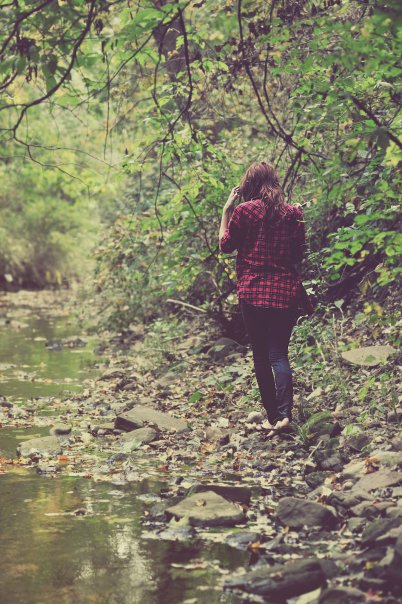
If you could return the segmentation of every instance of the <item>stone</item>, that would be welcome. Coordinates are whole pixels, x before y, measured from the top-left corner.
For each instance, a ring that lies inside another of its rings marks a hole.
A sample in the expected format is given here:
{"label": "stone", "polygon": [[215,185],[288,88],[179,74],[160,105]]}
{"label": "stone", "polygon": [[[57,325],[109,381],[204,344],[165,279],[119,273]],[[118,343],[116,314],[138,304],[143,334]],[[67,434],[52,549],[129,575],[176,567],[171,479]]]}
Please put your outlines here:
{"label": "stone", "polygon": [[357,533],[366,526],[366,521],[364,518],[358,517],[353,517],[348,520],[347,524],[348,530],[352,532],[353,533]]}
{"label": "stone", "polygon": [[336,437],[337,438],[329,438],[322,448],[318,448],[313,455],[314,460],[320,470],[336,472],[341,472],[345,463],[349,461],[349,458],[345,456],[340,446],[340,439]]}
{"label": "stone", "polygon": [[230,501],[239,502],[246,505],[249,505],[251,497],[251,488],[244,486],[238,486],[226,484],[199,483],[194,485],[188,490],[188,495],[190,495],[207,491],[212,491]]}
{"label": "stone", "polygon": [[347,362],[351,364],[366,367],[373,367],[387,361],[388,357],[396,351],[396,349],[389,345],[372,345],[374,346],[369,346],[352,349],[341,353],[342,358]]}
{"label": "stone", "polygon": [[354,515],[360,517],[364,517],[368,519],[372,519],[379,514],[381,510],[377,506],[372,503],[368,501],[364,501],[352,507],[350,511]]}
{"label": "stone", "polygon": [[376,541],[385,535],[388,534],[391,529],[398,528],[401,526],[402,520],[401,518],[381,518],[372,522],[367,526],[363,532],[361,540],[363,546],[370,545],[374,544]]}
{"label": "stone", "polygon": [[338,453],[334,453],[328,457],[321,460],[320,465],[321,469],[325,471],[340,472],[342,471],[344,465],[342,456]]}
{"label": "stone", "polygon": [[224,433],[219,427],[215,426],[208,426],[205,431],[205,437],[207,441],[212,442],[219,442],[220,440],[224,435]]}
{"label": "stone", "polygon": [[116,417],[115,424],[115,429],[122,429],[126,431],[130,431],[144,427],[145,423],[155,424],[158,428],[180,432],[188,430],[187,424],[184,420],[178,419],[168,414],[143,405],[137,405],[127,412]]}
{"label": "stone", "polygon": [[50,433],[50,434],[54,436],[61,435],[66,435],[70,434],[72,430],[72,426],[71,425],[63,424],[57,424],[51,428]]}
{"label": "stone", "polygon": [[225,543],[234,548],[239,549],[246,550],[250,544],[260,541],[260,537],[257,533],[253,533],[249,531],[241,531],[227,535],[225,539]]}
{"label": "stone", "polygon": [[386,513],[387,517],[392,518],[401,518],[402,516],[402,505],[401,507],[395,506],[389,506],[391,507],[387,508]]}
{"label": "stone", "polygon": [[359,590],[354,588],[342,587],[333,587],[324,590],[320,596],[317,604],[365,604],[367,600],[365,593]]}
{"label": "stone", "polygon": [[261,424],[264,420],[265,418],[263,414],[259,412],[250,412],[247,417],[246,419],[246,423],[252,423]]}
{"label": "stone", "polygon": [[13,404],[5,399],[4,399],[0,401],[0,406],[7,409],[12,409],[13,405]]}
{"label": "stone", "polygon": [[399,589],[402,585],[402,532],[398,537],[394,549],[394,556],[387,573],[391,583],[399,586]]}
{"label": "stone", "polygon": [[125,376],[125,372],[124,371],[120,369],[114,368],[115,369],[110,369],[103,373],[98,379],[100,381],[106,381],[123,378]]}
{"label": "stone", "polygon": [[191,526],[232,526],[245,521],[245,516],[242,508],[238,505],[229,501],[211,490],[201,493],[196,493],[184,499],[175,505],[168,507],[165,511],[168,518],[173,518],[180,519],[185,518]]}
{"label": "stone", "polygon": [[328,497],[327,500],[328,504],[334,507],[338,510],[347,510],[353,507],[359,505],[363,501],[369,500],[369,495],[365,492],[359,492],[358,490],[354,490],[350,492],[333,491]]}
{"label": "stone", "polygon": [[367,446],[371,441],[371,439],[367,433],[362,431],[363,432],[358,433],[345,437],[345,445],[354,451],[359,452]]}
{"label": "stone", "polygon": [[391,411],[387,414],[387,421],[393,423],[401,423],[402,421],[402,409],[400,408],[395,410]]}
{"label": "stone", "polygon": [[312,472],[304,476],[304,479],[310,488],[314,489],[324,483],[325,479],[328,477],[333,475],[333,473],[328,471],[322,471],[318,472]]}
{"label": "stone", "polygon": [[124,449],[128,449],[132,450],[144,444],[147,444],[155,440],[158,434],[156,430],[148,427],[144,427],[128,432],[122,434],[119,439],[118,443],[123,445]]}
{"label": "stone", "polygon": [[276,514],[281,523],[292,528],[300,527],[304,525],[311,526],[318,526],[328,528],[334,528],[337,522],[337,518],[334,509],[319,503],[314,502],[293,497],[284,497],[279,502]]}
{"label": "stone", "polygon": [[267,566],[263,566],[256,569],[243,575],[236,576],[228,579],[224,582],[224,589],[228,590],[235,589],[239,589],[246,592],[263,596],[269,601],[278,599],[282,602],[285,599],[291,598],[311,591],[318,588],[326,586],[326,577],[318,560],[314,559],[308,559],[295,561],[285,565],[277,564],[271,567]]}
{"label": "stone", "polygon": [[60,442],[56,436],[47,436],[45,437],[34,438],[23,442],[21,442],[17,448],[17,455],[23,457],[27,457],[33,452],[37,452],[42,455],[61,454],[61,449]]}
{"label": "stone", "polygon": [[402,451],[402,436],[396,435],[391,441],[392,448],[396,451]]}
{"label": "stone", "polygon": [[109,434],[114,432],[115,428],[114,422],[107,422],[103,423],[97,424],[91,427],[91,432],[95,435],[101,436],[102,435]]}
{"label": "stone", "polygon": [[369,492],[377,489],[381,489],[398,485],[402,483],[402,474],[401,472],[385,470],[378,470],[378,471],[364,475],[355,485],[355,488],[358,489]]}
{"label": "stone", "polygon": [[[376,450],[370,453],[370,458],[376,462],[381,466],[381,464],[390,468],[402,466],[402,453],[398,451],[388,451]],[[367,467],[366,460],[354,460],[344,466],[342,473],[343,478],[357,480],[361,477],[366,476],[365,471]]]}
{"label": "stone", "polygon": [[38,464],[37,469],[37,473],[43,475],[49,474],[53,474],[57,473],[58,469],[58,467],[54,465],[46,464]]}

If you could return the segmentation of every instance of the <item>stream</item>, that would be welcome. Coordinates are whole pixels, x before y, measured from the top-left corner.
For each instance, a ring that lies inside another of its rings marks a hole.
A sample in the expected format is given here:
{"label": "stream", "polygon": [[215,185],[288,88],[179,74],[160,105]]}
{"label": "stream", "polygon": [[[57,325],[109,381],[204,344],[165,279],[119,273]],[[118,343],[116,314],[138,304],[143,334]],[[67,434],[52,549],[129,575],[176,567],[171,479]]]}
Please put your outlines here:
{"label": "stream", "polygon": [[[199,539],[190,542],[162,540],[143,530],[141,519],[144,509],[167,482],[156,475],[138,482],[122,485],[65,475],[45,476],[36,474],[34,470],[16,465],[4,473],[0,473],[0,549],[1,553],[0,604],[137,604],[159,604],[236,602],[233,597],[222,593],[221,584],[223,577],[245,563],[250,555],[220,543]],[[73,319],[66,314],[62,305],[41,304],[42,296],[29,292],[20,294],[6,294],[0,302],[0,399],[46,417],[48,397],[65,397],[87,386],[100,370],[102,358],[96,353],[97,337],[77,333]],[[18,424],[0,428],[0,456],[16,458],[15,449],[21,440],[49,434],[48,426],[27,429]],[[78,339],[86,342],[86,346],[60,347],[59,341]]]}

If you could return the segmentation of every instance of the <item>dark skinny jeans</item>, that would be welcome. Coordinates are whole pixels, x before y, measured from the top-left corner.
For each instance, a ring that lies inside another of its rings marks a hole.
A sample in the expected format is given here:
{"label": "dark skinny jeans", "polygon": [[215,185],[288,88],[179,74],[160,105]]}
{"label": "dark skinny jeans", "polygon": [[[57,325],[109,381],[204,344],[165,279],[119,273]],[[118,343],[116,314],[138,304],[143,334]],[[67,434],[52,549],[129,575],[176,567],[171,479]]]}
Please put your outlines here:
{"label": "dark skinny jeans", "polygon": [[286,417],[292,420],[293,390],[292,373],[288,358],[288,347],[292,331],[297,319],[297,315],[293,309],[282,309],[253,306],[244,300],[240,300],[240,308],[251,345],[253,356],[255,373],[261,396],[261,401],[267,413],[268,419],[272,424]]}

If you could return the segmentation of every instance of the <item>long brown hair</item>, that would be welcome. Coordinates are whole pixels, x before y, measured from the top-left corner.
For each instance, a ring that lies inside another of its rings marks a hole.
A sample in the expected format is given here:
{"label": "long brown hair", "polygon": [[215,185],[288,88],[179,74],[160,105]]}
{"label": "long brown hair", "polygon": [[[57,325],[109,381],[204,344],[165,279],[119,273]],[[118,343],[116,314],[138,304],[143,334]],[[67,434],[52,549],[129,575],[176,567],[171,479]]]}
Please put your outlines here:
{"label": "long brown hair", "polygon": [[256,200],[260,200],[264,202],[265,212],[265,218],[278,218],[283,216],[286,212],[285,207],[286,203],[284,194],[279,182],[279,177],[276,168],[271,164],[264,162],[254,162],[247,170],[239,185],[239,192],[245,201]]}

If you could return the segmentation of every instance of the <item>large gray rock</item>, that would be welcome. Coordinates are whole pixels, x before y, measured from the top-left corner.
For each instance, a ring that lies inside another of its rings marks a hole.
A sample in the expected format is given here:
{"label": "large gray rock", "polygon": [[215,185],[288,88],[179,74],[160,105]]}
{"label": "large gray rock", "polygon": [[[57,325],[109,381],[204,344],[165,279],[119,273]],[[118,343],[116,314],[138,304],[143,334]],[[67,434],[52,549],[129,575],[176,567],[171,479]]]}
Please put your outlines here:
{"label": "large gray rock", "polygon": [[124,450],[128,449],[132,450],[144,444],[147,444],[153,441],[158,435],[157,431],[153,429],[148,427],[144,427],[126,433],[121,435],[118,442],[123,446]]}
{"label": "large gray rock", "polygon": [[392,530],[401,528],[402,522],[402,518],[380,518],[367,525],[363,532],[361,540],[363,546],[372,545],[379,541],[383,542],[388,540],[395,541],[397,537],[397,533]]}
{"label": "large gray rock", "polygon": [[402,474],[401,472],[385,470],[379,470],[375,472],[367,474],[357,481],[354,488],[361,490],[370,492],[377,489],[381,489],[398,485],[402,483]]}
{"label": "large gray rock", "polygon": [[[370,453],[370,457],[374,462],[380,466],[385,466],[389,468],[393,468],[402,467],[402,452],[398,451],[389,451],[375,450]],[[365,472],[367,468],[367,464],[365,459],[354,460],[344,466],[342,473],[343,478],[348,479],[357,480],[367,475]]]}
{"label": "large gray rock", "polygon": [[318,604],[365,604],[367,600],[364,592],[353,588],[343,587],[335,587],[324,590],[320,596]]}
{"label": "large gray rock", "polygon": [[285,497],[280,500],[277,510],[277,516],[282,524],[294,528],[305,525],[310,526],[318,526],[328,528],[334,528],[337,522],[337,520],[334,509],[319,503],[314,502],[293,497]]}
{"label": "large gray rock", "polygon": [[300,560],[284,565],[277,564],[271,567],[260,567],[255,570],[245,574],[227,579],[224,584],[224,589],[239,589],[248,593],[257,594],[263,596],[271,601],[271,598],[276,601],[291,598],[319,588],[326,586],[326,578],[319,561],[315,559],[309,559],[305,560]]}
{"label": "large gray rock", "polygon": [[42,437],[30,439],[19,444],[17,448],[17,455],[24,457],[28,457],[32,453],[36,452],[42,455],[55,455],[61,453],[61,446],[59,440],[56,436],[45,436],[47,437]]}
{"label": "large gray rock", "polygon": [[193,494],[180,502],[166,509],[167,516],[179,519],[185,518],[191,526],[232,526],[236,524],[244,522],[245,518],[244,512],[240,506],[227,500],[213,491],[205,491],[207,492]]}
{"label": "large gray rock", "polygon": [[195,493],[200,493],[208,491],[212,491],[228,500],[242,503],[247,505],[250,503],[251,493],[251,488],[244,486],[210,483],[195,483],[189,490],[188,495],[192,495]]}
{"label": "large gray rock", "polygon": [[184,431],[188,429],[187,423],[168,414],[143,405],[138,405],[129,411],[116,417],[115,424],[115,428],[130,431],[144,427],[145,424],[155,424],[158,428],[180,432]]}
{"label": "large gray rock", "polygon": [[372,346],[369,346],[357,348],[342,352],[341,355],[344,360],[349,363],[355,365],[372,367],[386,361],[390,355],[397,351],[396,349],[389,345],[376,345]]}

